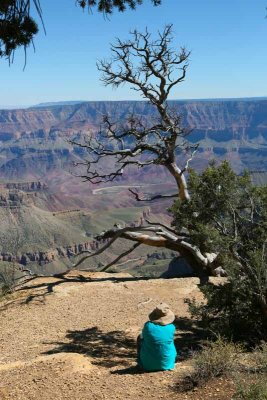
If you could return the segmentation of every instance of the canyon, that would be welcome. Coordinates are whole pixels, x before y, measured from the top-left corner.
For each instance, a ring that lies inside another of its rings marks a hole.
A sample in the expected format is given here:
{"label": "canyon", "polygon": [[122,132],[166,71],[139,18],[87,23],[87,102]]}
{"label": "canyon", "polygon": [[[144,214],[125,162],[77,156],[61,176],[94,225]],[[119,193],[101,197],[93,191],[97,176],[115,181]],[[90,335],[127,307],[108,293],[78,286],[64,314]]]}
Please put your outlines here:
{"label": "canyon", "polygon": [[[156,117],[155,109],[145,101],[124,101],[114,102],[102,101],[67,104],[56,104],[17,110],[0,110],[0,209],[2,224],[0,261],[15,261],[25,265],[33,263],[43,266],[61,259],[68,259],[80,252],[94,249],[94,235],[116,223],[137,224],[145,210],[143,205],[137,204],[127,189],[128,186],[139,187],[147,193],[168,193],[174,189],[173,183],[167,172],[158,166],[139,170],[131,169],[113,185],[94,185],[84,182],[79,178],[73,165],[84,160],[87,155],[86,150],[70,144],[69,139],[81,140],[84,135],[94,135],[103,121],[104,115],[112,116],[112,121],[121,122],[128,116],[133,114],[142,118],[148,124],[154,121]],[[215,159],[219,161],[228,159],[237,173],[241,173],[245,169],[252,171],[260,183],[266,183],[267,171],[267,99],[231,99],[229,100],[214,100],[170,101],[169,106],[182,116],[183,126],[192,130],[187,139],[192,143],[199,143],[198,151],[191,164],[195,169],[200,170],[206,166],[209,160]],[[151,206],[151,216],[167,218],[165,210],[170,203],[163,201]],[[22,247],[17,251],[6,245],[6,237],[10,238],[8,231],[16,232]],[[98,263],[102,263],[106,261],[103,257]]]}
{"label": "canyon", "polygon": [[[94,135],[103,121],[103,117],[107,115],[112,116],[112,121],[121,122],[128,116],[133,114],[143,118],[148,124],[156,118],[155,108],[146,102],[130,101],[112,102],[105,101],[101,102],[84,102],[79,104],[65,105],[57,105],[17,110],[0,110],[0,180],[9,181],[21,179],[29,181],[34,180],[53,181],[56,174],[58,181],[64,181],[71,170],[73,163],[81,161],[86,155],[85,150],[69,143],[69,139],[80,140],[83,135]],[[188,137],[189,142],[199,143],[199,149],[192,165],[197,168],[203,168],[205,161],[213,158],[222,159],[226,158],[230,160],[235,170],[240,173],[244,168],[255,171],[267,171],[267,100],[257,100],[188,101],[171,101],[170,106],[182,116],[182,124],[192,130]],[[139,182],[142,176],[137,176]],[[165,175],[162,181],[167,180]]]}

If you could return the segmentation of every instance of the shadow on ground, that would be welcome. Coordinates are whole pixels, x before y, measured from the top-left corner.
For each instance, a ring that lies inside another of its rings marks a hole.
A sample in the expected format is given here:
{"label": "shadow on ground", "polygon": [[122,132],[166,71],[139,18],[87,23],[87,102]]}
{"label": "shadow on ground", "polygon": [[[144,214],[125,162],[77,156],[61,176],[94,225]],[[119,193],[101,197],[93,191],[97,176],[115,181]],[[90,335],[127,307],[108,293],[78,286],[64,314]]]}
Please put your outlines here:
{"label": "shadow on ground", "polygon": [[[66,272],[61,274],[56,274],[52,276],[35,276],[31,277],[18,286],[14,292],[22,294],[28,294],[22,300],[18,303],[22,304],[25,303],[27,304],[32,302],[45,303],[45,297],[48,295],[53,293],[55,288],[63,284],[70,283],[84,283],[113,282],[114,284],[122,282],[147,281],[161,279],[157,277],[151,277],[145,276],[137,277],[133,276],[127,277],[120,277],[112,276],[100,278],[91,277],[87,277],[81,274],[74,276],[68,276]],[[0,305],[0,311],[6,309],[10,306],[12,302],[9,302],[3,305]],[[40,279],[40,278],[44,279],[44,282],[33,282],[36,280]],[[203,284],[203,280],[200,279],[199,287]],[[47,278],[47,280],[52,279],[56,279],[51,282],[45,280]],[[26,293],[31,290],[30,294]]]}
{"label": "shadow on ground", "polygon": [[174,322],[176,327],[175,344],[177,350],[178,356],[177,361],[181,362],[190,358],[194,355],[194,353],[200,350],[205,342],[209,337],[209,332],[202,327],[200,322],[186,317],[181,318],[176,318]]}
{"label": "shadow on ground", "polygon": [[55,348],[45,353],[46,354],[52,354],[66,352],[77,353],[87,355],[93,359],[92,363],[99,366],[112,367],[120,365],[125,366],[129,366],[136,358],[136,341],[132,338],[126,336],[124,332],[118,331],[104,332],[97,327],[93,327],[79,331],[68,331],[66,337],[66,342],[62,342],[52,343],[56,345]]}
{"label": "shadow on ground", "polygon": [[46,296],[54,292],[55,287],[68,283],[85,283],[92,282],[90,283],[105,282],[110,282],[117,283],[121,282],[142,281],[157,279],[152,277],[116,277],[96,278],[86,277],[81,274],[76,276],[65,276],[63,272],[63,274],[54,275],[52,278],[59,279],[52,282],[43,282],[35,284],[33,281],[37,278],[30,278],[27,283],[33,282],[29,285],[25,284],[20,288],[16,290],[19,292],[27,292],[28,290],[35,291],[30,294],[26,297],[24,302],[27,304],[34,301],[44,302]]}
{"label": "shadow on ground", "polygon": [[[134,374],[142,372],[132,365],[137,356],[136,342],[135,338],[127,336],[124,331],[117,331],[105,332],[97,327],[92,327],[84,330],[68,331],[66,335],[66,341],[62,342],[48,343],[56,346],[44,354],[54,354],[64,352],[77,353],[86,355],[92,359],[92,364],[103,366],[109,368],[117,366],[124,368],[111,372],[118,374]],[[175,339],[175,343],[179,357],[176,361],[181,362],[191,357],[200,348],[202,343],[207,337],[206,332],[193,321],[186,318],[180,318],[175,321],[178,331]]]}

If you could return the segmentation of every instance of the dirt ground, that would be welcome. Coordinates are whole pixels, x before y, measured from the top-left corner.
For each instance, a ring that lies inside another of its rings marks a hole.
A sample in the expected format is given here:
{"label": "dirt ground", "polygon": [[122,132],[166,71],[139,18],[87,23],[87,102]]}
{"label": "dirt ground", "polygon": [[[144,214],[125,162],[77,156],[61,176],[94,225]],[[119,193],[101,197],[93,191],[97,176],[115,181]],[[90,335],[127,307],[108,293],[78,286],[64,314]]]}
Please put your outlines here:
{"label": "dirt ground", "polygon": [[[75,400],[100,400],[179,399],[231,399],[233,391],[233,384],[219,379],[207,387],[186,393],[178,393],[177,388],[181,376],[190,372],[190,356],[201,335],[200,328],[188,318],[187,307],[184,303],[185,297],[201,299],[197,278],[171,279],[172,280],[134,278],[126,274],[84,273],[75,272],[64,278],[37,278],[28,283],[8,299],[0,304],[0,400],[52,400],[70,399]],[[147,318],[148,313],[161,301],[167,302],[171,307],[177,316],[176,346],[181,358],[174,371],[151,373],[142,373],[135,368],[136,349],[135,340]]]}

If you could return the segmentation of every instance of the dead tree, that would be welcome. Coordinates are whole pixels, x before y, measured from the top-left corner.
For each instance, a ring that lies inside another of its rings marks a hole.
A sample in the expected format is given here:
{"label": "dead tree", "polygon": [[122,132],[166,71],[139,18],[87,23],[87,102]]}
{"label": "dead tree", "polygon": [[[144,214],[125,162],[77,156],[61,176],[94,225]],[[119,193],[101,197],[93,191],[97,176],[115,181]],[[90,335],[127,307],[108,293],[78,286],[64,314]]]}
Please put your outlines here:
{"label": "dead tree", "polygon": [[[131,114],[123,124],[118,124],[106,116],[97,134],[78,142],[72,141],[74,145],[84,148],[88,151],[89,159],[78,164],[86,168],[86,173],[82,174],[83,179],[92,183],[104,183],[113,181],[120,176],[124,174],[128,167],[143,168],[147,166],[156,165],[166,168],[175,181],[177,188],[177,193],[169,195],[159,195],[149,198],[142,198],[137,192],[130,190],[138,202],[169,197],[178,198],[182,201],[190,201],[185,173],[198,146],[190,144],[187,139],[189,131],[182,126],[181,116],[172,108],[168,100],[173,89],[180,83],[184,81],[189,63],[190,52],[183,47],[178,51],[172,48],[172,26],[168,24],[156,40],[152,39],[151,34],[146,30],[144,34],[133,30],[130,41],[123,41],[118,39],[111,49],[113,57],[110,61],[105,60],[98,62],[98,68],[102,75],[101,79],[106,86],[110,85],[116,88],[126,83],[130,85],[132,89],[140,93],[143,98],[149,102],[157,117],[150,123],[143,118]],[[136,244],[113,261],[102,269],[105,270],[113,264],[142,244],[155,247],[161,247],[176,251],[188,260],[196,272],[201,275],[215,274],[216,264],[216,254],[203,254],[191,241],[189,236],[183,232],[176,232],[170,227],[154,222],[146,221],[148,225],[139,227],[115,227],[99,235],[97,239],[109,239],[107,243],[95,253],[88,254],[79,261],[76,266],[88,258],[101,253],[118,239],[128,239]],[[183,154],[185,161],[183,165],[178,164],[178,153]]]}

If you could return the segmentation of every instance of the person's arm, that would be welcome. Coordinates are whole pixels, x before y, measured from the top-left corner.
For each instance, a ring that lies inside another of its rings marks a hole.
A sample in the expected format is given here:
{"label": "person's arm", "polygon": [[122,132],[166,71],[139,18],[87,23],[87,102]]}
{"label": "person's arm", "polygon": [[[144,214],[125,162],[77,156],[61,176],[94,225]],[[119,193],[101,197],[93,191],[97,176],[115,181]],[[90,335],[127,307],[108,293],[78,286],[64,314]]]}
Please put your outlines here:
{"label": "person's arm", "polygon": [[173,339],[174,339],[176,328],[174,324],[172,324],[172,329],[173,327],[172,331]]}
{"label": "person's arm", "polygon": [[143,341],[144,337],[145,338],[147,331],[147,323],[145,323],[141,333],[140,335]]}

